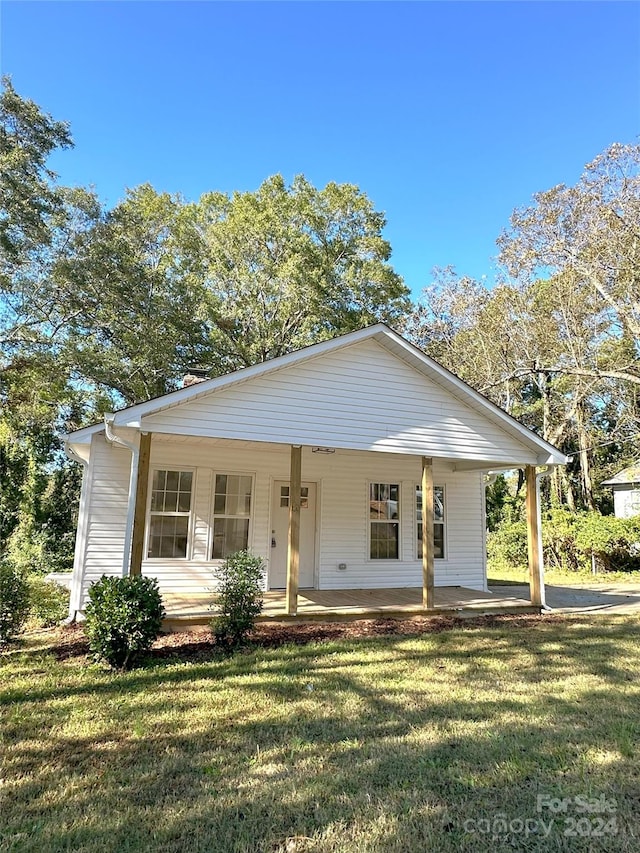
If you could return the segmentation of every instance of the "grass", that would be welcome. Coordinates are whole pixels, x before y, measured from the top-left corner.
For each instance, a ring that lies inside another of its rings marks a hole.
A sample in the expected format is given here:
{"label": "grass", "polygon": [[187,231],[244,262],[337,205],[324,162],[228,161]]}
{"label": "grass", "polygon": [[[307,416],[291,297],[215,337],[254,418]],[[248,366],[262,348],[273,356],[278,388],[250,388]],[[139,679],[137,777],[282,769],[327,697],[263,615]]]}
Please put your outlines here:
{"label": "grass", "polygon": [[[640,584],[640,571],[618,572],[600,572],[594,575],[591,571],[571,571],[553,568],[545,568],[545,582],[550,585],[597,584]],[[488,564],[488,585],[505,584],[529,584],[529,572],[526,566],[516,567],[494,560]]]}
{"label": "grass", "polygon": [[[504,617],[465,622],[435,633],[353,639],[248,650],[229,659],[198,651],[197,636],[187,652],[149,659],[144,667],[122,675],[104,670],[76,650],[66,657],[60,629],[38,632],[1,656],[0,703],[3,770],[0,788],[0,851],[209,853],[337,851],[341,853],[524,850],[639,850],[640,779],[639,742],[640,659],[636,617]],[[611,814],[578,815],[575,797],[615,799],[615,824],[606,824]],[[566,813],[537,812],[537,795],[570,798]],[[577,825],[582,835],[565,837]]]}

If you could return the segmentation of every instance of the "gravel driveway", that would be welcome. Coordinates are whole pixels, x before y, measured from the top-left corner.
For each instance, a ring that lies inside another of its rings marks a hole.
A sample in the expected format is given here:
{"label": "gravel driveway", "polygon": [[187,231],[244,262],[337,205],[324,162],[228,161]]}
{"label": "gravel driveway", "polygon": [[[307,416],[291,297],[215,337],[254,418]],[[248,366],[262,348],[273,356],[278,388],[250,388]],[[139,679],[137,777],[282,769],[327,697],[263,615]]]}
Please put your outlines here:
{"label": "gravel driveway", "polygon": [[[554,585],[546,585],[546,602],[548,607],[559,612],[583,612],[640,613],[640,584],[582,584],[558,586]],[[490,585],[490,591],[497,595],[512,596],[529,599],[529,589],[528,585]]]}

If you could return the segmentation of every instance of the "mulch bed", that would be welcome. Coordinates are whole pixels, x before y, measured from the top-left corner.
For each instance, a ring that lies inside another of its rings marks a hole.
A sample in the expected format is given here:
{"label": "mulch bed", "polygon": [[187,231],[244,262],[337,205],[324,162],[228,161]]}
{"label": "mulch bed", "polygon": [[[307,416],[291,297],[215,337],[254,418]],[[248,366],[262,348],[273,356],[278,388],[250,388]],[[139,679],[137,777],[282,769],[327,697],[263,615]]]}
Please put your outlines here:
{"label": "mulch bed", "polygon": [[[384,636],[417,636],[455,629],[486,628],[505,626],[506,622],[518,627],[532,627],[544,617],[536,615],[521,616],[506,614],[464,618],[443,616],[405,619],[363,619],[346,622],[323,623],[273,624],[260,623],[251,634],[247,650],[258,647],[272,649],[287,645],[303,645],[347,639],[357,639]],[[198,629],[168,633],[160,636],[145,659],[152,660],[169,659],[184,662],[200,662],[219,658],[225,653],[215,644],[210,630],[206,626]],[[60,661],[89,655],[89,648],[81,624],[65,628],[61,638],[52,649],[56,657]]]}

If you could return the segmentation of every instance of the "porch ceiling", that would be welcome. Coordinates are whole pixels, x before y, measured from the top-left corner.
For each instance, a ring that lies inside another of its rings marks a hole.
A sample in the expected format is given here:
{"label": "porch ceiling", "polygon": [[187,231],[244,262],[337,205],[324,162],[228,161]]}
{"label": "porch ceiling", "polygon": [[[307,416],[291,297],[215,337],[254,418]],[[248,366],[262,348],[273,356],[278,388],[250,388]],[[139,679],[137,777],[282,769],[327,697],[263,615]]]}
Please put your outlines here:
{"label": "porch ceiling", "polygon": [[[248,440],[185,435],[153,432],[153,443],[165,444],[215,447],[232,449],[241,446],[247,450],[258,450],[262,452],[289,453],[289,444]],[[433,453],[432,457],[442,463],[449,464],[453,471],[463,472],[474,471],[489,471],[508,470],[524,466],[523,462],[514,460],[511,464],[501,460],[482,459],[478,460],[462,460],[446,456],[438,456]],[[338,455],[342,452],[351,453],[379,453],[383,451],[352,449],[340,447],[331,448],[334,454]],[[395,454],[389,451],[389,455],[414,455],[412,454]],[[305,449],[312,450],[311,445],[305,445]]]}

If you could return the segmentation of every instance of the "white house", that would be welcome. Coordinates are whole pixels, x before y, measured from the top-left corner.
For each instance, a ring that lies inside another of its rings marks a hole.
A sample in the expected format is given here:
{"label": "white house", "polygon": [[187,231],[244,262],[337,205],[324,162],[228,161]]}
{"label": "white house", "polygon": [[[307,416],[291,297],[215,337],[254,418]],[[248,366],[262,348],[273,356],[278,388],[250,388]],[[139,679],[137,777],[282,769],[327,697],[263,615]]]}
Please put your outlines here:
{"label": "white house", "polygon": [[619,472],[612,478],[602,483],[602,485],[610,486],[613,490],[614,506],[614,513],[617,518],[628,518],[640,514],[640,463],[637,463]]}
{"label": "white house", "polygon": [[536,467],[565,464],[566,457],[390,329],[380,324],[217,378],[207,380],[106,416],[105,421],[66,436],[68,453],[84,465],[71,601],[71,616],[83,610],[89,585],[103,574],[142,573],[158,577],[162,592],[199,593],[212,587],[212,570],[230,552],[246,548],[265,559],[267,589],[287,588],[287,612],[295,615],[298,589],[339,590],[422,587],[425,607],[433,606],[433,585],[486,590],[484,476],[487,471],[521,467],[527,471],[532,601],[540,601],[537,538]]}

